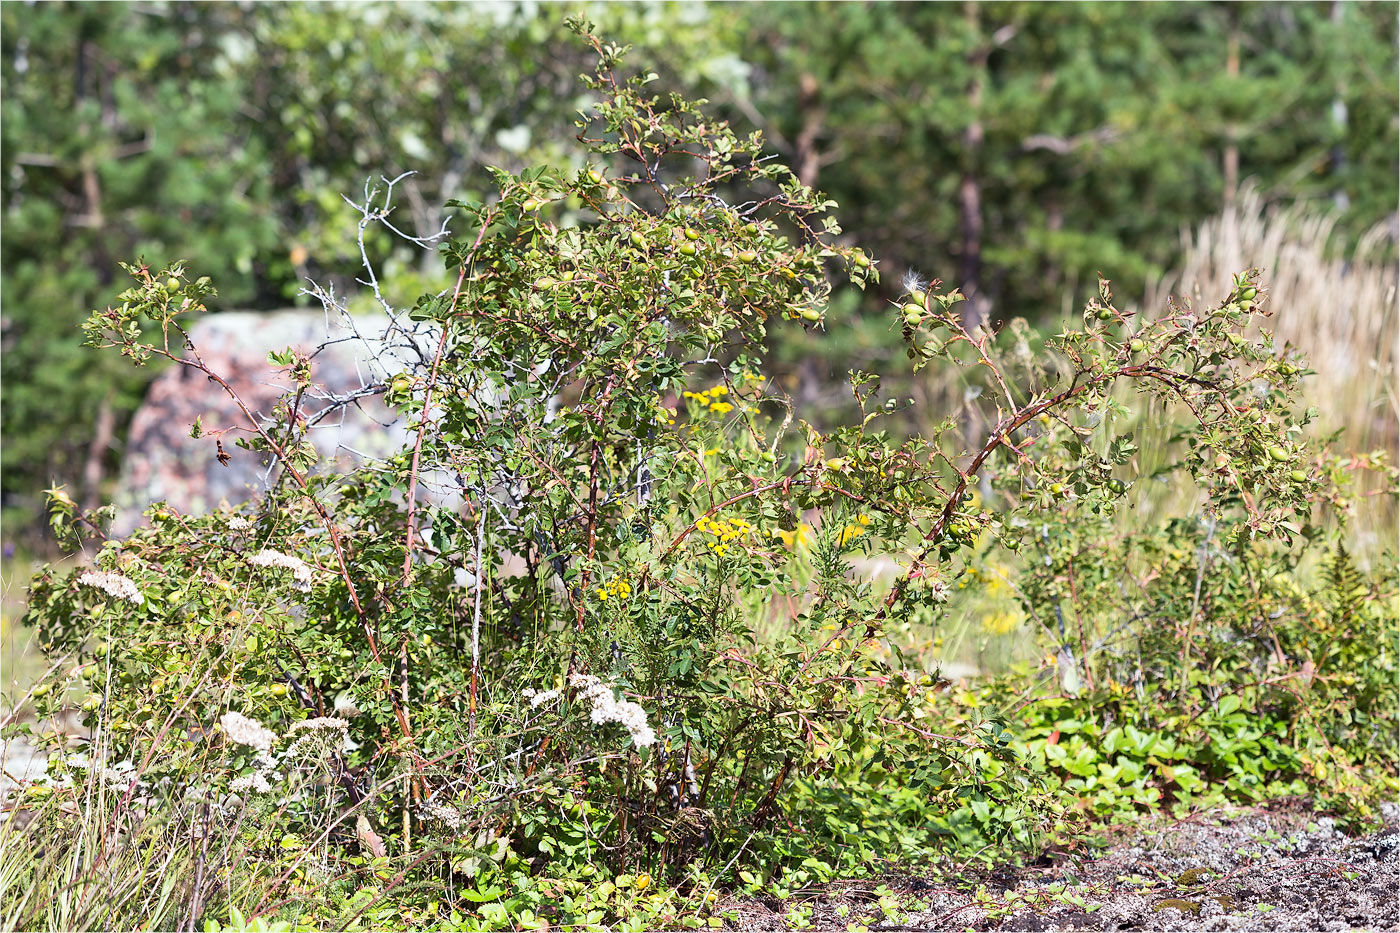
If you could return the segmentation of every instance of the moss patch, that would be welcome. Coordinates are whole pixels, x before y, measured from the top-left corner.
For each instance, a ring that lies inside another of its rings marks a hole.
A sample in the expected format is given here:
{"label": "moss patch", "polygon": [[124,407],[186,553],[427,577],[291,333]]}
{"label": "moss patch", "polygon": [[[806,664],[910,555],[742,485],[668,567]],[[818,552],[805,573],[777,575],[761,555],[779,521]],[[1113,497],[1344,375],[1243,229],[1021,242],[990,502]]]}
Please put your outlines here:
{"label": "moss patch", "polygon": [[1192,886],[1200,884],[1204,882],[1210,873],[1207,869],[1199,868],[1194,868],[1181,873],[1176,879],[1176,884],[1180,886]]}
{"label": "moss patch", "polygon": [[1180,898],[1170,898],[1157,903],[1153,908],[1154,913],[1169,908],[1178,910],[1184,915],[1196,916],[1201,912],[1202,904],[1198,901],[1189,900]]}

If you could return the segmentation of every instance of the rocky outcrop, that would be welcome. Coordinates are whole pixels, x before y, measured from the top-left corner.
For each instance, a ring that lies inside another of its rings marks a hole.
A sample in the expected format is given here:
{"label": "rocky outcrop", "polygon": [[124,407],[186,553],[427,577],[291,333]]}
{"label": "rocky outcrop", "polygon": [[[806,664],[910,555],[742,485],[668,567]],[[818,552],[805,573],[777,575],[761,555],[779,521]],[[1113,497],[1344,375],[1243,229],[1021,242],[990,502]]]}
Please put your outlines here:
{"label": "rocky outcrop", "polygon": [[[188,366],[171,366],[154,381],[131,423],[116,500],[118,511],[112,532],[124,535],[142,522],[142,509],[162,499],[182,513],[201,513],[222,505],[240,503],[264,491],[277,475],[262,454],[237,447],[234,440],[247,436],[248,421],[222,387]],[[289,376],[266,358],[269,351],[291,347],[314,355],[311,375],[319,396],[345,396],[384,380],[385,368],[402,369],[404,350],[387,349],[380,339],[358,339],[351,327],[319,310],[288,310],[272,312],[226,312],[204,316],[190,331],[191,340],[209,368],[227,380],[253,412],[266,419],[293,385]],[[317,469],[344,469],[362,461],[365,456],[380,457],[402,448],[406,435],[403,422],[371,393],[327,414],[308,433],[323,459]],[[233,427],[221,438],[227,461],[220,463],[215,436],[191,438],[191,427],[198,416],[206,434]],[[376,318],[356,324],[362,334],[380,334],[384,320]],[[325,398],[308,397],[302,411],[312,415],[327,407]]]}

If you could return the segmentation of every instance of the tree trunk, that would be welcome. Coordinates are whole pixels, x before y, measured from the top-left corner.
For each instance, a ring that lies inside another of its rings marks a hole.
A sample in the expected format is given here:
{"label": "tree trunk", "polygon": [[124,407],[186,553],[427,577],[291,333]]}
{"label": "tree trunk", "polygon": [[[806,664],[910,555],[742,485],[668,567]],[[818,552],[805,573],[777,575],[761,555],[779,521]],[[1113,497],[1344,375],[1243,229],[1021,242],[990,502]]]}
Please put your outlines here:
{"label": "tree trunk", "polygon": [[817,148],[817,142],[824,125],[825,111],[819,104],[819,85],[816,77],[809,72],[804,72],[799,79],[799,109],[804,115],[803,124],[794,141],[794,173],[802,184],[812,188],[816,187],[820,166],[820,154]]}
{"label": "tree trunk", "polygon": [[98,508],[101,498],[101,489],[107,452],[111,446],[115,431],[115,417],[110,400],[104,398],[100,405],[94,426],[92,439],[88,447],[83,474],[83,509],[90,510]]}
{"label": "tree trunk", "polygon": [[[1339,77],[1331,107],[1331,117],[1339,141],[1333,148],[1331,154],[1331,169],[1334,175],[1334,189],[1333,200],[1338,210],[1345,211],[1350,207],[1350,201],[1342,176],[1346,166],[1346,157],[1344,141],[1348,122],[1348,110],[1344,95],[1344,85]],[[1345,0],[1333,0],[1330,17],[1334,28],[1340,29],[1345,16]]]}
{"label": "tree trunk", "polygon": [[[980,119],[988,59],[991,51],[990,41],[981,36],[980,12],[978,0],[968,0],[963,8],[970,33],[978,37],[968,59],[970,74],[966,92],[969,120],[963,139],[963,169],[959,187],[961,249],[958,269],[959,287],[966,299],[961,310],[963,324],[970,333],[987,321],[988,311],[981,286],[983,222],[980,180],[978,170],[984,138],[984,129]],[[973,400],[964,401],[962,424],[963,438],[969,449],[974,449],[982,443],[985,430],[981,413]]]}
{"label": "tree trunk", "polygon": [[[959,286],[966,298],[962,313],[965,326],[970,330],[980,325],[986,318],[985,300],[981,291],[981,255],[983,223],[978,165],[984,140],[984,129],[980,119],[987,63],[990,52],[988,43],[979,41],[969,56],[970,76],[966,92],[970,121],[964,133],[963,170],[959,188],[961,248],[959,263]],[[978,0],[969,0],[964,7],[965,17],[972,32],[980,32]]]}
{"label": "tree trunk", "polygon": [[[1234,205],[1238,194],[1240,159],[1238,141],[1239,127],[1232,117],[1226,124],[1226,143],[1223,156],[1224,206],[1228,208]],[[1240,72],[1240,38],[1238,20],[1235,11],[1231,9],[1227,48],[1226,73],[1231,80],[1238,79]]]}

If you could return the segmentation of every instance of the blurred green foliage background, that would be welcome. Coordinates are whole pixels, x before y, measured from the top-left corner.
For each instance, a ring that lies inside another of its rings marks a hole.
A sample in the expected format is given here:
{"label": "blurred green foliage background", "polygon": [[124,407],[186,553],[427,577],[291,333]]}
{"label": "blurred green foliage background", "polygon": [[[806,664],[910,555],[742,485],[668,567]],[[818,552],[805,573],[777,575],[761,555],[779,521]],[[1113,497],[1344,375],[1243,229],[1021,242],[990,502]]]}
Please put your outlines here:
{"label": "blurred green foliage background", "polygon": [[[791,337],[776,350],[800,400],[830,405],[846,395],[838,377],[853,365],[878,371],[898,342],[872,310],[899,291],[899,273],[911,268],[964,289],[971,313],[1051,324],[1081,301],[1101,270],[1124,296],[1141,295],[1179,260],[1182,232],[1227,207],[1250,179],[1271,202],[1327,204],[1339,212],[1342,244],[1397,214],[1397,3],[1318,3],[987,3],[617,4],[585,7],[604,35],[638,47],[633,63],[660,63],[660,87],[706,97],[741,130],[758,128],[804,180],[837,200],[848,237],[883,259],[885,295],[838,294],[824,340]],[[483,166],[568,162],[574,114],[589,103],[576,79],[589,58],[561,23],[573,7],[534,4],[146,3],[4,3],[0,16],[3,69],[0,169],[3,185],[3,505],[6,542],[41,547],[42,488],[62,482],[89,504],[104,498],[120,461],[123,430],[151,375],[81,348],[77,324],[112,293],[119,259],[184,260],[219,283],[221,308],[273,309],[299,303],[308,277],[351,291],[359,262],[352,210],[341,199],[381,176],[416,170],[399,204],[401,229],[435,231],[444,199],[484,194]],[[409,301],[441,268],[383,239],[368,242],[396,297]]]}

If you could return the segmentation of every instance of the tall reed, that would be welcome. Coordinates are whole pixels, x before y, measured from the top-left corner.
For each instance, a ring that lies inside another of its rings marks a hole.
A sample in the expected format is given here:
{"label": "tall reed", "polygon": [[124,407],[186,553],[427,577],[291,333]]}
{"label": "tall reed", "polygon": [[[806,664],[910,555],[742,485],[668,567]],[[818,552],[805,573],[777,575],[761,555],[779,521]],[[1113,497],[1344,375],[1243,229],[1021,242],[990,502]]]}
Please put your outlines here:
{"label": "tall reed", "polygon": [[[1387,451],[1394,464],[1400,439],[1400,389],[1396,382],[1398,270],[1395,258],[1398,235],[1395,220],[1376,225],[1352,245],[1337,227],[1337,213],[1308,204],[1272,205],[1253,187],[1244,190],[1236,203],[1182,237],[1183,256],[1177,268],[1148,288],[1141,307],[1149,312],[1174,299],[1199,303],[1228,289],[1232,272],[1247,268],[1260,268],[1273,318],[1268,322],[1277,346],[1296,348],[1306,355],[1310,371],[1303,383],[1302,398],[1319,411],[1311,432],[1319,439],[1337,433],[1335,445],[1341,452]],[[1396,513],[1394,496],[1382,477],[1362,475],[1359,486],[1367,504],[1357,510],[1351,524],[1351,543],[1364,555],[1374,555],[1395,542]],[[1138,420],[1139,467],[1144,478],[1172,459],[1169,419],[1150,415]],[[1191,510],[1197,493],[1178,484],[1143,483],[1136,520]]]}
{"label": "tall reed", "polygon": [[1305,351],[1314,372],[1305,382],[1304,397],[1320,409],[1319,430],[1342,430],[1343,445],[1355,451],[1381,447],[1395,453],[1400,396],[1396,381],[1397,341],[1397,265],[1394,259],[1397,233],[1394,219],[1373,227],[1351,248],[1336,227],[1337,213],[1305,204],[1284,207],[1270,205],[1257,189],[1250,188],[1234,204],[1183,237],[1183,258],[1178,268],[1147,291],[1145,308],[1161,307],[1171,295],[1196,300],[1228,290],[1231,273],[1249,267],[1261,268],[1268,291],[1275,339]]}

